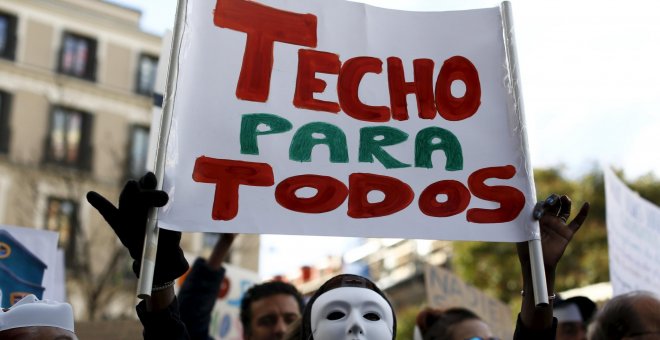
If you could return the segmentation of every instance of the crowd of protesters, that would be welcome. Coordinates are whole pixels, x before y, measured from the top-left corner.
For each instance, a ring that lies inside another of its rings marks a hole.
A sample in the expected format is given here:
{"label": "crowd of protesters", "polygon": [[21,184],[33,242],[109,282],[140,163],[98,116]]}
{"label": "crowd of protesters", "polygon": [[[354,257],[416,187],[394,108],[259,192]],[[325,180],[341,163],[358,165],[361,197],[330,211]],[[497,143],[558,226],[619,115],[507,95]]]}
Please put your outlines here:
{"label": "crowd of protesters", "polygon": [[[660,339],[660,299],[649,292],[635,292],[614,297],[597,312],[595,303],[584,297],[575,297],[563,300],[554,294],[555,270],[566,248],[587,217],[590,206],[586,202],[571,221],[571,200],[566,196],[552,195],[536,206],[532,216],[539,220],[545,273],[550,304],[536,305],[532,293],[532,274],[527,243],[519,243],[517,247],[523,280],[522,306],[516,322],[514,339],[587,339],[591,340],[622,339]],[[300,292],[291,284],[275,281],[258,284],[246,291],[242,299],[240,313],[244,340],[273,339],[327,340],[346,339],[396,339],[397,317],[385,293],[370,280],[359,275],[343,274],[329,279],[305,302]],[[223,262],[237,234],[222,234],[208,259],[196,259],[177,296],[174,289],[174,281],[188,271],[189,266],[179,245],[181,233],[161,229],[151,296],[141,301],[136,308],[145,339],[209,339],[209,326],[213,307],[225,273]],[[168,197],[165,192],[156,190],[156,177],[151,172],[137,181],[129,181],[121,192],[117,206],[95,192],[88,193],[87,200],[103,216],[132,257],[134,273],[139,274],[145,226],[149,209],[166,205]],[[73,314],[70,305],[37,299],[31,295],[9,308],[0,310],[0,339],[76,339],[73,327]],[[473,312],[464,308],[436,309],[426,308],[417,315],[415,339],[480,340],[496,340],[488,324]]]}

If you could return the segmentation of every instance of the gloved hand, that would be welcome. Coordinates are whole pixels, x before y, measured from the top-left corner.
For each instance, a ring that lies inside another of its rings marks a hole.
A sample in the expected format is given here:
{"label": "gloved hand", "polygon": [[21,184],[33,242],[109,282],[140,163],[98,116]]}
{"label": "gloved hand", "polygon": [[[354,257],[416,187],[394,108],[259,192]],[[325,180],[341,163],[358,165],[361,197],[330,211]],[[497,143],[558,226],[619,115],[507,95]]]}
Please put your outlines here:
{"label": "gloved hand", "polygon": [[[149,172],[138,181],[132,180],[128,181],[120,194],[118,208],[98,193],[93,191],[88,192],[87,197],[88,202],[98,211],[112,228],[122,243],[128,250],[133,260],[133,272],[139,277],[145,232],[149,209],[153,207],[162,207],[168,202],[168,195],[163,191],[155,190],[157,182],[155,175]],[[182,275],[188,270],[189,266],[179,245],[181,233],[164,229],[160,229],[153,282],[154,287],[174,280]]]}

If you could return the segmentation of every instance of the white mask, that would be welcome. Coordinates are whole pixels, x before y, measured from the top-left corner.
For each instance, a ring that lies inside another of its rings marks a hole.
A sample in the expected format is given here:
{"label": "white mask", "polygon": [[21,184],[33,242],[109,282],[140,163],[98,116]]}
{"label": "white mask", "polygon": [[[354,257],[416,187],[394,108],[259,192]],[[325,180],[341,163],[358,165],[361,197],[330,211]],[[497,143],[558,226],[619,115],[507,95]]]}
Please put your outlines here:
{"label": "white mask", "polygon": [[340,287],[329,291],[321,295],[314,301],[311,311],[311,327],[314,340],[376,340],[393,339],[393,317],[392,310],[387,301],[380,295],[374,291],[366,288],[352,287]]}

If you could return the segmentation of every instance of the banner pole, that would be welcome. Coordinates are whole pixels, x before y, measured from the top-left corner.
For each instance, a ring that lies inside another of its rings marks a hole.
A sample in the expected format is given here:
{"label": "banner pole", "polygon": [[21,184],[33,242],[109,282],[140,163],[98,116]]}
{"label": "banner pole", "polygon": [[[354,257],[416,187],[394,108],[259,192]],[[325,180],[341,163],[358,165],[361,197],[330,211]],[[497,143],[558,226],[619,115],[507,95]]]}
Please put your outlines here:
{"label": "banner pole", "polygon": [[[502,15],[505,47],[508,64],[510,90],[513,98],[513,106],[516,112],[516,118],[519,120],[521,137],[521,145],[526,155],[526,172],[531,184],[531,189],[532,199],[536,199],[536,193],[533,175],[528,149],[527,135],[526,130],[520,76],[515,41],[512,10],[511,4],[508,0],[501,3],[501,11]],[[538,237],[528,242],[535,303],[538,307],[549,303],[540,236],[539,225],[538,221],[533,221],[534,232]]]}
{"label": "banner pole", "polygon": [[[167,74],[166,89],[164,94],[163,107],[163,113],[161,121],[154,170],[155,175],[157,179],[157,190],[162,190],[165,164],[166,148],[170,130],[174,104],[173,95],[175,92],[178,75],[179,55],[185,20],[185,13],[187,6],[187,0],[178,0],[177,8],[173,33],[172,46],[170,50],[169,65]],[[158,208],[150,209],[146,227],[142,258],[137,290],[137,298],[144,299],[150,297],[152,288],[158,242],[159,229],[157,225],[157,220]]]}

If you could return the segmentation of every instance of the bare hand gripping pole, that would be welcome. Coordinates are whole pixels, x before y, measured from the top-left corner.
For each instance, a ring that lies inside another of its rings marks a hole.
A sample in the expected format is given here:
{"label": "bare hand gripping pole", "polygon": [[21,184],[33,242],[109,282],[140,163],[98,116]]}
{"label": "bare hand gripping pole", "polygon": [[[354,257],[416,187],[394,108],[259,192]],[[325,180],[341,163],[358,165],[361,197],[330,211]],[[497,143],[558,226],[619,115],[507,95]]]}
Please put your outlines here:
{"label": "bare hand gripping pole", "polygon": [[[510,79],[509,79],[514,100],[514,106],[517,115],[520,120],[522,139],[522,146],[526,151],[528,147],[527,137],[524,120],[524,109],[522,99],[522,92],[520,86],[520,77],[517,58],[515,41],[512,18],[512,10],[510,1],[504,1],[501,5],[501,10],[503,22],[504,38]],[[528,241],[535,303],[538,306],[547,305],[549,302],[540,238]],[[530,158],[526,157],[527,162],[526,167],[527,173],[533,184],[533,177],[531,169]],[[536,193],[534,185],[531,186],[532,199],[536,199]],[[539,230],[538,221],[534,221],[536,230]]]}
{"label": "bare hand gripping pole", "polygon": [[[174,101],[173,95],[175,92],[178,73],[179,55],[185,20],[187,4],[187,0],[179,0],[178,2],[169,61],[166,90],[164,94],[163,111],[160,128],[154,171],[157,181],[157,190],[162,190],[164,174],[166,147],[169,135],[173,111]],[[157,218],[158,208],[151,208],[149,214],[147,224],[145,230],[145,236],[137,293],[138,298],[143,299],[150,297],[152,288],[158,242],[159,229],[157,226]]]}

